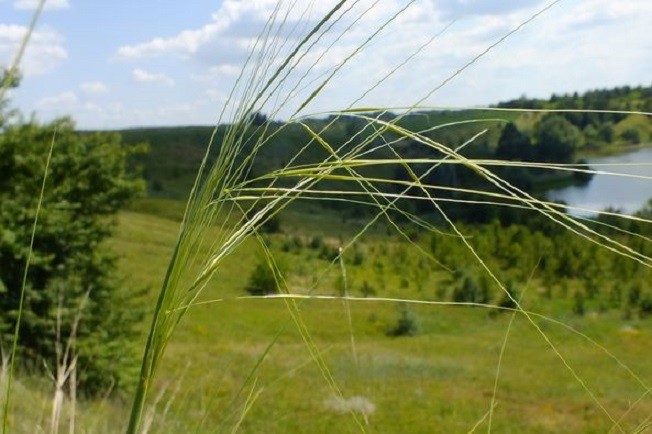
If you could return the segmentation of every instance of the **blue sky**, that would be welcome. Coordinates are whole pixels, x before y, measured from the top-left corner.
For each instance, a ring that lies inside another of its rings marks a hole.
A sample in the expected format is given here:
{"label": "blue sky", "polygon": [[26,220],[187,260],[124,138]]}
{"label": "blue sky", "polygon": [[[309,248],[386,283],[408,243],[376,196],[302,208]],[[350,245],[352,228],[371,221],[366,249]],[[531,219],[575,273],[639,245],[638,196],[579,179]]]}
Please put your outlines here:
{"label": "blue sky", "polygon": [[[49,0],[21,66],[24,76],[21,86],[11,93],[12,105],[45,121],[61,115],[72,115],[80,128],[115,128],[148,125],[214,124],[253,41],[278,2],[272,0],[112,1]],[[434,93],[423,103],[440,106],[476,106],[525,95],[543,97],[553,94],[622,85],[652,85],[652,43],[648,34],[652,17],[652,0],[562,0]],[[376,39],[344,65],[322,94],[302,111],[308,113],[347,107],[446,26],[450,27],[360,101],[357,106],[396,106],[411,105],[500,38],[548,4],[537,0],[418,0],[381,31]],[[351,12],[304,59],[287,83],[300,83],[296,96],[275,116],[288,117],[304,97],[359,46],[382,23],[407,4],[408,0],[382,0],[369,10],[374,0],[350,0]],[[0,0],[0,63],[9,64],[34,10],[35,0]],[[292,41],[336,2],[332,0],[298,0],[289,11],[285,39]],[[278,102],[270,101],[266,109],[273,113]],[[348,25],[352,27],[340,38],[336,38]],[[281,46],[281,54],[290,46]]]}

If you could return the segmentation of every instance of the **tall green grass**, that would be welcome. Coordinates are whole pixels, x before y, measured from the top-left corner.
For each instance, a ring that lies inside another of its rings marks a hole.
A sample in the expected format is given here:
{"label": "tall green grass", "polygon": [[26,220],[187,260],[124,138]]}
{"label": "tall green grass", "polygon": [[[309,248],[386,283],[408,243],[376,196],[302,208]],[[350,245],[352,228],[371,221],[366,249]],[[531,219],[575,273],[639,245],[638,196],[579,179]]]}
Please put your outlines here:
{"label": "tall green grass", "polygon": [[[378,220],[384,220],[420,254],[439,265],[438,260],[412,240],[394,216],[399,215],[426,231],[444,231],[459,239],[490,278],[516,306],[501,343],[489,408],[478,421],[468,421],[473,430],[485,425],[490,432],[495,421],[496,396],[501,377],[502,357],[513,333],[512,322],[520,316],[552,352],[601,413],[612,423],[614,430],[623,431],[621,421],[627,413],[618,416],[606,406],[550,337],[541,321],[550,322],[570,330],[614,360],[644,389],[641,400],[651,392],[648,383],[600,343],[561,321],[523,308],[488,262],[476,252],[465,233],[443,210],[437,192],[444,190],[477,194],[481,199],[459,201],[521,208],[544,216],[570,233],[651,268],[652,258],[586,224],[585,220],[564,213],[571,207],[539,200],[494,174],[495,167],[532,167],[568,171],[598,173],[605,172],[572,166],[473,159],[465,157],[462,150],[487,132],[483,128],[456,149],[430,139],[426,131],[413,131],[400,126],[401,118],[424,107],[422,103],[523,27],[528,25],[562,0],[550,2],[424,94],[414,97],[415,103],[407,107],[356,107],[368,92],[389,79],[450,27],[445,27],[423,45],[395,60],[397,65],[346,107],[326,113],[334,119],[344,115],[357,118],[365,127],[342,145],[329,144],[326,133],[328,126],[316,131],[306,121],[305,108],[336,82],[340,71],[391,27],[416,2],[410,1],[369,31],[366,38],[339,63],[322,74],[317,68],[322,55],[311,61],[311,54],[325,44],[327,53],[365,17],[381,6],[379,1],[367,4],[357,0],[340,0],[322,17],[310,19],[310,3],[303,13],[313,27],[290,26],[290,14],[303,5],[296,1],[280,1],[251,49],[251,53],[216,123],[229,125],[222,143],[208,143],[206,154],[189,197],[155,307],[144,350],[138,386],[135,392],[127,432],[135,433],[152,423],[143,419],[148,404],[154,404],[152,394],[156,376],[167,347],[182,319],[197,305],[211,303],[200,298],[207,285],[218,285],[222,264],[248,240],[257,240],[282,294],[265,298],[284,301],[288,314],[287,327],[295,327],[323,381],[341,403],[345,395],[299,307],[307,301],[328,302],[333,296],[315,293],[319,280],[304,294],[293,294],[266,240],[258,233],[261,226],[296,200],[336,200],[365,205],[375,211],[364,227],[343,246],[329,267],[343,274],[344,294],[336,299],[345,301],[352,353],[357,361],[355,335],[350,307],[354,303],[409,303],[417,305],[453,305],[496,309],[493,305],[385,297],[359,298],[348,295],[344,255]],[[301,125],[313,138],[286,165],[268,173],[252,175],[252,166],[258,152],[268,146],[270,137],[278,133],[267,124],[254,125],[254,113],[267,112],[272,118],[282,112],[293,113],[287,123]],[[494,187],[490,190],[466,190],[425,183],[426,175],[441,165],[462,165]],[[232,427],[233,433],[239,429],[261,393],[256,384],[256,372],[278,340],[278,335],[270,341],[243,382],[238,395],[246,394],[242,408]],[[445,223],[441,228],[400,207],[404,198],[427,200]],[[365,169],[381,165],[404,168],[411,179],[399,181],[366,175]],[[424,159],[403,157],[400,144],[408,140],[443,157]],[[302,153],[311,146],[321,148],[327,156],[321,161],[301,163]],[[366,432],[368,421],[356,409],[348,409],[357,429]],[[499,123],[501,110],[496,109],[496,119],[465,120],[433,128],[442,128],[467,122]],[[410,164],[427,164],[432,168],[419,177]],[[377,158],[375,151],[380,148],[390,151],[392,158]],[[391,109],[402,114],[389,121],[382,115]],[[8,418],[10,381],[5,406],[4,429]],[[651,224],[645,217],[613,215]],[[215,146],[219,149],[215,161],[208,159]],[[384,187],[393,183],[392,193]],[[294,37],[284,37],[287,31]]]}
{"label": "tall green grass", "polygon": [[[411,163],[431,164],[433,169],[443,164],[462,164],[494,186],[498,192],[472,190],[497,206],[519,206],[543,215],[573,233],[649,267],[652,263],[650,258],[619,242],[594,230],[579,220],[566,214],[560,206],[542,201],[513,186],[493,173],[490,167],[520,164],[501,161],[475,161],[444,145],[431,140],[423,132],[406,130],[398,125],[401,116],[389,122],[372,113],[385,112],[391,108],[347,108],[328,113],[335,118],[343,114],[356,117],[365,123],[369,135],[353,136],[344,146],[334,147],[324,138],[325,129],[316,132],[302,121],[302,111],[335,80],[339,71],[411,6],[412,1],[369,32],[368,37],[339,64],[313,82],[303,84],[308,73],[301,75],[298,66],[320,40],[335,32],[334,43],[377,4],[361,10],[355,8],[357,2],[340,1],[312,28],[306,30],[293,48],[274,38],[280,32],[294,3],[280,2],[257,41],[229,100],[234,116],[229,120],[230,128],[220,147],[219,156],[211,168],[207,168],[205,159],[190,197],[176,247],[157,304],[144,357],[140,383],[133,408],[129,432],[137,430],[156,369],[175,327],[219,268],[223,260],[248,237],[255,237],[262,243],[269,264],[280,288],[287,292],[285,281],[263,239],[256,234],[259,226],[293,201],[308,196],[324,199],[339,198],[346,201],[351,189],[318,189],[322,181],[336,181],[355,185],[355,193],[367,198],[365,204],[378,210],[372,222],[382,217],[401,233],[400,225],[390,217],[389,210],[397,211],[430,230],[438,230],[398,207],[398,201],[415,188],[421,190],[455,235],[465,244],[485,271],[515,304],[517,312],[527,319],[604,414],[618,427],[618,422],[600,402],[534,319],[506,289],[494,272],[475,251],[462,232],[440,207],[436,192],[441,186],[425,184],[410,168]],[[253,127],[251,114],[267,109],[272,116],[291,105],[296,107],[289,121],[302,124],[313,138],[306,146],[321,146],[328,156],[325,160],[307,165],[294,165],[301,151],[285,167],[252,179],[247,177],[256,153],[267,144],[266,125]],[[337,396],[341,393],[328,367],[318,353],[297,307],[297,295],[286,294],[289,312],[322,375]],[[419,103],[436,92],[520,29],[554,6],[559,1],[553,1],[492,44],[461,68],[457,70],[402,113],[407,114],[419,108]],[[381,164],[405,167],[413,179],[401,183],[363,175],[359,169]],[[445,155],[443,159],[410,160],[402,157],[395,143],[407,139]],[[394,153],[395,158],[380,161],[369,156],[379,140]],[[214,224],[220,225],[222,236],[210,241],[205,240],[206,231]],[[378,186],[387,183],[400,184],[402,193],[390,194]],[[286,96],[305,86],[308,96],[295,102]],[[227,223],[234,212],[243,216],[234,227]],[[556,166],[560,170],[580,171],[585,169]],[[236,157],[246,150],[250,153],[241,160]],[[263,133],[255,136],[249,135],[254,128]],[[487,417],[491,426],[493,403]],[[336,24],[346,29],[337,35]],[[282,101],[270,107],[267,102]],[[378,83],[390,78],[393,71]],[[340,250],[345,253],[351,243]],[[356,421],[363,432],[365,426]],[[397,69],[406,64],[397,62]],[[535,163],[532,167],[546,167]]]}
{"label": "tall green grass", "polygon": [[[11,350],[9,357],[9,363],[8,372],[4,372],[5,364],[5,354],[2,354],[3,362],[3,367],[2,378],[7,374],[6,385],[6,391],[4,391],[3,420],[3,433],[7,431],[7,426],[10,408],[10,403],[14,374],[18,341],[28,274],[39,215],[46,184],[48,170],[54,146],[55,138],[53,138],[47,158],[40,195],[34,219],[28,252],[27,259],[25,266],[20,293],[18,312],[13,335]],[[19,78],[19,67],[30,39],[45,5],[45,0],[40,0],[32,17],[32,19],[23,38],[18,50],[10,66],[5,72],[2,83],[0,83],[0,108],[4,101],[7,90],[12,87]]]}

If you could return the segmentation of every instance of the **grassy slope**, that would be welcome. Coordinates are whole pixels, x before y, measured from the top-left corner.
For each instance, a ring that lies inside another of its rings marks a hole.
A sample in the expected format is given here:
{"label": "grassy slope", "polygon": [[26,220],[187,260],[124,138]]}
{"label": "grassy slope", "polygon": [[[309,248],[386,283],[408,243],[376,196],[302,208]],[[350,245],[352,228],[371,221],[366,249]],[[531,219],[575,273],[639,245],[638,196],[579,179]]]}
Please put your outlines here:
{"label": "grassy slope", "polygon": [[[466,432],[489,409],[497,360],[510,315],[489,318],[485,310],[466,308],[425,307],[414,308],[421,329],[417,338],[387,338],[383,330],[396,319],[395,305],[377,302],[351,305],[358,363],[353,358],[344,306],[340,301],[311,301],[300,304],[303,317],[332,374],[345,397],[363,396],[374,404],[375,412],[368,417],[369,432]],[[193,308],[170,344],[159,378],[159,388],[169,387],[158,408],[154,430],[193,430],[213,433],[217,427],[232,427],[253,384],[249,382],[239,399],[234,395],[277,333],[278,341],[253,377],[258,398],[242,424],[242,432],[358,432],[350,414],[340,414],[327,402],[333,394],[306,349],[281,300],[231,300]],[[521,317],[514,323],[502,369],[494,426],[497,432],[605,432],[612,425],[532,328]],[[173,220],[129,211],[122,214],[114,246],[124,258],[120,266],[129,283],[157,288],[178,226]],[[539,323],[602,403],[617,418],[644,390],[623,372],[612,360],[580,339],[548,323]],[[651,326],[646,321],[636,333],[622,331],[619,318],[591,313],[581,320],[568,316],[565,320],[607,346],[644,378],[652,377],[652,367],[646,363],[645,350],[652,343]],[[240,296],[256,253],[254,244],[245,245],[223,268],[205,295],[205,299]],[[652,411],[652,402],[646,398],[626,419],[625,426],[630,431]],[[315,226],[335,236],[337,224],[322,216]],[[400,291],[405,297],[428,298],[408,287]],[[327,281],[317,292],[334,293]],[[325,262],[308,261],[309,267],[324,267]],[[175,399],[165,417],[164,408],[171,397]]]}
{"label": "grassy slope", "polygon": [[[290,320],[283,300],[233,300],[241,294],[258,251],[254,243],[247,243],[228,261],[202,298],[228,300],[193,308],[173,338],[158,376],[157,390],[162,393],[153,417],[153,432],[204,432],[229,431],[240,416],[246,397],[252,389],[257,398],[241,424],[241,432],[360,432],[351,415],[338,410],[329,387]],[[310,301],[299,304],[303,319],[345,398],[362,397],[372,403],[376,410],[361,422],[369,432],[466,432],[483,416],[490,406],[497,360],[510,317],[508,313],[491,318],[484,309],[475,308],[423,306],[411,308],[420,326],[417,337],[389,338],[383,332],[397,320],[397,307],[387,302],[351,303],[356,346],[354,358],[345,308],[341,301]],[[513,326],[502,366],[493,427],[496,432],[606,432],[612,425],[524,317],[518,317]],[[118,231],[111,244],[121,256],[120,269],[127,285],[150,287],[153,302],[178,229],[178,218],[183,207],[177,202],[147,200],[120,214]],[[620,417],[645,391],[608,356],[579,337],[543,320],[536,321],[613,417]],[[625,329],[617,313],[601,314],[591,311],[583,318],[571,317],[567,299],[545,308],[607,347],[644,379],[652,379],[652,368],[647,361],[647,349],[652,343],[652,324],[648,321],[638,323],[636,331]],[[48,427],[50,394],[46,382],[22,375],[10,427],[16,432],[33,432],[36,427]],[[385,261],[385,289],[378,287],[369,266],[348,267],[354,294],[360,279],[369,279],[383,293],[426,299],[445,283],[436,272],[420,292],[412,285],[401,288],[400,277],[417,265],[408,263],[405,270],[393,267],[392,256]],[[343,224],[337,216],[320,213],[297,212],[284,216],[284,228],[304,237],[323,234],[327,243],[349,238],[356,222]],[[80,403],[78,428],[98,432],[120,432],[129,408],[126,402],[87,401]],[[290,258],[295,266],[301,262],[305,276],[293,276],[290,284],[298,291],[327,265],[308,250]],[[652,400],[648,397],[634,407],[622,426],[630,432],[652,412]],[[395,251],[381,226],[364,242],[368,249],[387,243],[390,256]],[[538,305],[536,295],[543,283],[537,282],[525,293],[525,306]],[[243,383],[276,335],[277,341],[249,383]],[[337,272],[332,272],[317,289],[318,293],[332,294]],[[278,246],[280,241],[273,237],[272,244]]]}

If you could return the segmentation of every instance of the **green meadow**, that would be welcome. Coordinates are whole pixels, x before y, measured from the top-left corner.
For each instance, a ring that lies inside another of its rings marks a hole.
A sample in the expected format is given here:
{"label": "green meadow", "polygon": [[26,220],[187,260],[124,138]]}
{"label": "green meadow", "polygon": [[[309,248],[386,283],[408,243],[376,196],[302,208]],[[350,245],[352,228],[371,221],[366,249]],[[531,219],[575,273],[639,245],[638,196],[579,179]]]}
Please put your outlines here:
{"label": "green meadow", "polygon": [[[532,143],[519,116],[503,127],[495,126],[484,143],[463,142],[474,131],[465,126],[440,137],[403,130],[401,124],[422,131],[431,123],[462,122],[459,113],[445,113],[428,120],[428,115],[366,120],[387,129],[358,136],[359,146],[348,142],[346,130],[354,121],[309,120],[299,124],[234,124],[220,127],[225,138],[218,152],[205,157],[215,172],[201,172],[189,202],[169,198],[188,191],[189,174],[201,163],[195,159],[171,168],[158,165],[160,161],[172,161],[173,142],[159,148],[153,131],[134,131],[140,144],[145,133],[151,150],[119,144],[119,135],[65,132],[71,155],[54,155],[52,175],[62,177],[71,161],[87,169],[116,170],[123,180],[88,188],[89,206],[97,206],[102,218],[60,211],[86,208],[70,206],[70,198],[79,200],[78,180],[58,184],[39,200],[37,178],[17,169],[16,196],[28,185],[32,204],[45,202],[42,249],[60,237],[63,223],[76,231],[78,250],[102,240],[108,283],[116,298],[100,298],[87,318],[83,291],[65,309],[51,301],[49,326],[38,321],[36,303],[26,317],[27,325],[55,332],[57,371],[72,366],[85,376],[86,362],[107,375],[57,383],[46,357],[37,354],[18,364],[5,424],[11,432],[74,430],[80,432],[383,432],[643,432],[650,426],[652,369],[647,358],[652,339],[652,290],[650,286],[650,203],[630,217],[608,210],[590,218],[568,216],[562,207],[536,195],[551,168],[563,182],[579,182],[574,163],[578,148],[560,162],[500,160],[495,174],[485,170],[514,149],[551,160],[540,137]],[[72,325],[66,348],[75,341],[76,323],[97,317],[105,321],[81,343],[92,350],[78,367],[61,358],[61,316],[65,313]],[[271,149],[255,154],[266,142],[266,127],[277,145],[297,135],[281,158]],[[558,138],[569,132],[580,140],[570,121],[555,115],[539,120],[559,125]],[[42,273],[78,266],[76,260],[51,268],[40,252],[34,267]],[[396,146],[362,159],[360,151],[389,141]],[[22,214],[16,226],[24,238],[34,214]],[[469,147],[465,156],[437,142],[444,139]],[[147,185],[126,169],[128,163],[143,167]],[[78,149],[90,137],[101,145],[85,154]],[[101,141],[111,139],[115,158],[108,160]],[[98,274],[95,255],[88,251],[88,271]],[[25,132],[16,128],[9,137],[19,143]],[[240,146],[252,151],[256,159],[236,153]],[[3,391],[8,366],[3,348]],[[142,371],[139,377],[137,363],[146,348]],[[330,158],[336,143],[343,158]],[[16,246],[8,231],[2,242]],[[41,133],[40,146],[46,146],[49,135]],[[526,139],[532,148],[513,148]],[[302,194],[292,196],[298,178]],[[112,230],[100,226],[116,218]],[[134,331],[119,331],[128,322]]]}
{"label": "green meadow", "polygon": [[[545,193],[554,186],[587,185],[604,167],[591,168],[585,158],[648,146],[652,140],[652,86],[624,86],[535,99],[521,98],[481,108],[438,109],[420,104],[558,2],[544,5],[426,90],[408,107],[358,107],[363,98],[435,42],[435,36],[376,77],[349,106],[313,114],[304,113],[330,86],[337,86],[337,72],[401,20],[413,2],[380,19],[375,28],[356,28],[382,7],[341,0],[315,18],[310,3],[300,18],[287,21],[301,2],[278,2],[253,45],[215,126],[144,127],[113,131],[78,131],[69,117],[42,124],[9,109],[8,89],[20,86],[19,56],[0,76],[0,370],[3,432],[174,433],[377,433],[490,432],[509,433],[646,432],[652,425],[652,366],[649,362],[652,333],[652,199],[628,216],[615,209],[593,210],[591,215],[573,215],[573,206],[549,200]],[[347,55],[325,70],[319,62],[348,32],[366,33]],[[19,51],[23,52],[45,3],[41,1]],[[648,174],[606,174],[650,181]]]}
{"label": "green meadow", "polygon": [[[492,429],[498,432],[606,432],[614,428],[614,419],[625,432],[633,432],[647,421],[652,405],[644,387],[620,364],[625,364],[646,383],[652,374],[646,355],[652,340],[651,320],[623,321],[619,312],[589,309],[582,318],[572,313],[568,298],[546,303],[545,312],[565,325],[536,316],[532,320],[545,334],[545,339],[522,314],[496,313],[484,307],[413,305],[409,308],[418,328],[414,336],[390,337],[387,332],[400,318],[400,303],[383,301],[297,300],[298,310],[305,325],[302,337],[283,300],[243,299],[248,277],[258,254],[255,242],[247,243],[225,263],[201,298],[207,303],[190,309],[167,349],[150,408],[154,432],[214,432],[239,426],[241,432],[360,432],[361,426],[368,432],[462,432],[488,429],[488,412],[494,402]],[[118,229],[110,244],[121,257],[119,270],[127,285],[149,286],[152,303],[179,228],[173,210],[180,208],[177,202],[149,201],[141,207],[149,212],[128,211],[120,213]],[[335,296],[339,271],[306,247],[293,255],[303,270],[292,269],[291,287],[301,294],[316,276],[326,275],[314,293]],[[306,229],[291,225],[292,213],[282,220],[282,233],[270,235],[270,243],[281,251],[282,240],[290,236],[306,236],[318,229],[327,241],[350,235],[342,232],[337,215],[303,215]],[[91,415],[94,404],[79,413],[102,432],[120,431],[129,406],[125,402],[108,400],[103,410]],[[419,301],[446,284],[443,273],[435,274],[420,292],[412,284],[402,288],[398,277],[390,278],[382,293]],[[540,308],[543,282],[532,280],[522,295],[523,309]],[[401,242],[378,228],[363,242],[366,246]],[[368,259],[361,266],[347,266],[356,279],[373,278]],[[309,338],[324,366],[319,366],[304,340]],[[399,274],[406,274],[419,265],[408,260]],[[336,387],[344,398],[337,398]],[[356,289],[358,282],[348,282]]]}

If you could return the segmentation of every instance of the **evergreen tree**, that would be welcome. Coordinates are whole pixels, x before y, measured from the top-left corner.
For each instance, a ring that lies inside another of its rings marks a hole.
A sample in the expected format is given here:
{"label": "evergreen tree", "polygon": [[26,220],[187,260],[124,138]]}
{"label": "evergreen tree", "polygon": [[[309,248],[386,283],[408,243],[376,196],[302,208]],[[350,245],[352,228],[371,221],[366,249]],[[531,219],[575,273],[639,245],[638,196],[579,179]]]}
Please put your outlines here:
{"label": "evergreen tree", "polygon": [[250,276],[247,284],[245,290],[252,295],[259,296],[277,293],[279,292],[279,286],[278,282],[286,273],[287,267],[282,258],[276,258],[276,266],[279,270],[275,270],[265,257],[261,257],[256,264]]}
{"label": "evergreen tree", "polygon": [[520,132],[514,123],[510,122],[503,129],[500,136],[496,150],[496,158],[510,160],[528,160],[532,158],[532,148],[530,139],[527,135]]}
{"label": "evergreen tree", "polygon": [[116,212],[144,188],[143,182],[129,165],[130,157],[141,148],[122,146],[119,135],[110,133],[77,134],[70,119],[61,119],[49,125],[33,123],[5,126],[0,138],[0,287],[3,293],[0,299],[0,337],[7,345],[12,340],[19,304],[23,275],[29,251],[31,232],[39,199],[42,180],[46,172],[46,158],[50,145],[54,140],[54,147],[36,233],[27,283],[19,338],[20,360],[53,366],[55,362],[55,341],[74,338],[80,387],[88,391],[104,390],[112,386],[122,387],[129,380],[136,354],[130,344],[134,340],[135,326],[140,320],[140,311],[136,308],[139,292],[123,286],[116,274],[116,258],[107,250],[105,241],[113,232]]}
{"label": "evergreen tree", "polygon": [[535,135],[538,158],[542,161],[549,162],[567,163],[572,161],[575,151],[579,145],[581,140],[581,134],[578,128],[573,125],[563,117],[556,115],[551,115],[543,118],[537,125],[535,129]]}

